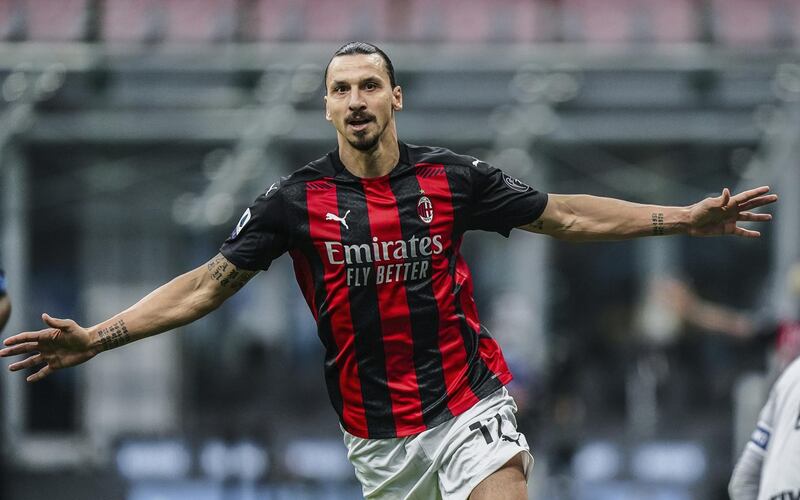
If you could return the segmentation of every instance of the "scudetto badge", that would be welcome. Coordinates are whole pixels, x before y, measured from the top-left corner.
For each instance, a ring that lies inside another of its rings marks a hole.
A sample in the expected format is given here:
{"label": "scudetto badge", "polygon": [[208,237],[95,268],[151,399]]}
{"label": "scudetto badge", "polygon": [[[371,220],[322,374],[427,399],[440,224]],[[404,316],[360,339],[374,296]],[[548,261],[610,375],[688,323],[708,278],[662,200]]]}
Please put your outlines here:
{"label": "scudetto badge", "polygon": [[426,223],[430,223],[433,219],[434,213],[433,206],[431,201],[428,197],[423,195],[420,198],[418,202],[417,209],[418,214],[421,220]]}
{"label": "scudetto badge", "polygon": [[526,192],[531,188],[526,184],[515,178],[513,178],[503,172],[502,176],[504,181],[508,187],[515,191],[521,192],[522,193]]}

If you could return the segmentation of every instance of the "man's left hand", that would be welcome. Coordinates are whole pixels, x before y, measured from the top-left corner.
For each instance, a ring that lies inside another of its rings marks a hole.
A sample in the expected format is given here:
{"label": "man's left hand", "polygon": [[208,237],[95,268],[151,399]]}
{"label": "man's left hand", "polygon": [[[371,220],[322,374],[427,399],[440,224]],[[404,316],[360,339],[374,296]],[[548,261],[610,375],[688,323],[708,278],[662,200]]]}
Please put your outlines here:
{"label": "man's left hand", "polygon": [[778,200],[778,196],[774,194],[767,194],[770,189],[767,185],[731,195],[730,190],[725,188],[720,196],[707,198],[691,206],[688,234],[694,236],[704,236],[733,235],[750,238],[760,237],[760,231],[746,229],[738,225],[739,222],[766,222],[772,219],[772,214],[753,213],[752,209],[773,203]]}

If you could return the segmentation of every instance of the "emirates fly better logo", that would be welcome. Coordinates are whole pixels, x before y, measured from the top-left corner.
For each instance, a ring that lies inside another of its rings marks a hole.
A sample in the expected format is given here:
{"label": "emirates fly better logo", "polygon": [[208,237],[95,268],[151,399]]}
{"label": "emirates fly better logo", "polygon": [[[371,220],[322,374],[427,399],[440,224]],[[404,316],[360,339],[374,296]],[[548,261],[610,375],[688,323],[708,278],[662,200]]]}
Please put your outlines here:
{"label": "emirates fly better logo", "polygon": [[428,197],[424,195],[424,191],[421,190],[420,193],[422,195],[418,201],[417,210],[418,215],[423,222],[428,224],[432,222],[434,214],[433,206],[431,201]]}
{"label": "emirates fly better logo", "polygon": [[[372,242],[360,242],[324,241],[325,255],[330,266],[344,266],[347,286],[352,287],[366,286],[370,284],[379,285],[395,282],[414,282],[430,279],[431,264],[434,256],[442,254],[445,249],[442,234],[420,236],[412,235],[407,239],[383,241],[377,236],[372,236]],[[416,211],[420,219],[427,224],[431,223],[434,217],[433,204],[421,189]],[[346,220],[349,209],[342,218],[330,212],[326,213],[326,220],[339,222],[349,230]]]}

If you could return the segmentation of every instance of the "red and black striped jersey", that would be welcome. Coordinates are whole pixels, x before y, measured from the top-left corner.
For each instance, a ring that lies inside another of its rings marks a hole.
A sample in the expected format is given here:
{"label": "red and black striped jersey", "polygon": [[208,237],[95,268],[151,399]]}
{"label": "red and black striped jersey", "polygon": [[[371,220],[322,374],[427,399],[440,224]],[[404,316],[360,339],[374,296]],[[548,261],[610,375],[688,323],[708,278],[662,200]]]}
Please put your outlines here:
{"label": "red and black striped jersey", "polygon": [[288,251],[292,258],[297,281],[318,325],[318,334],[325,348],[325,373],[329,395],[345,430],[365,439],[412,436],[460,414],[513,378],[499,347],[479,321],[474,299],[470,272],[459,251],[464,233],[474,228],[508,235],[512,228],[537,220],[547,203],[547,195],[476,159],[439,148],[400,144],[400,161],[387,176],[360,179],[345,169],[336,150],[271,185],[245,212],[220,252],[235,265],[248,270],[267,269],[273,259]]}

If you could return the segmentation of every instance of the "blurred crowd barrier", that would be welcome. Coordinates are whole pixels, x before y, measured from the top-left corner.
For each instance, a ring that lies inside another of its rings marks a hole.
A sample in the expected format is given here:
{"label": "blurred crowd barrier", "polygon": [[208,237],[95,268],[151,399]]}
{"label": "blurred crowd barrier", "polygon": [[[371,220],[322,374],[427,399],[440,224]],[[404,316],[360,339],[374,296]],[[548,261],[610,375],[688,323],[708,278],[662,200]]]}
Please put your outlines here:
{"label": "blurred crowd barrier", "polygon": [[605,0],[601,4],[588,0],[372,0],[192,0],[1,0],[0,5],[0,40],[15,41],[199,42],[316,41],[366,39],[405,42],[539,42],[660,43],[715,42],[728,45],[782,46],[800,44],[800,3],[790,0]]}

